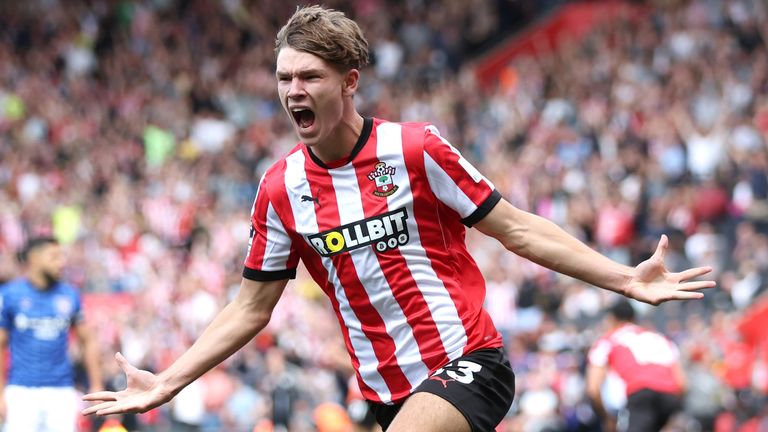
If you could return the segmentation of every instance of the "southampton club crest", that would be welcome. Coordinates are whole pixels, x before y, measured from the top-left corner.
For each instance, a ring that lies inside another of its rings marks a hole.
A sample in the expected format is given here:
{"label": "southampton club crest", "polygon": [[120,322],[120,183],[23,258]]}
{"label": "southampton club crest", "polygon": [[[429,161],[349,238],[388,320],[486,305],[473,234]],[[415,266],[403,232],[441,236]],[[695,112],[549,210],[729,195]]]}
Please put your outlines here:
{"label": "southampton club crest", "polygon": [[375,166],[373,171],[368,174],[368,179],[375,182],[375,189],[372,194],[381,197],[388,197],[398,190],[398,186],[393,183],[393,175],[395,174],[396,168],[395,167],[387,166],[385,162],[378,162]]}

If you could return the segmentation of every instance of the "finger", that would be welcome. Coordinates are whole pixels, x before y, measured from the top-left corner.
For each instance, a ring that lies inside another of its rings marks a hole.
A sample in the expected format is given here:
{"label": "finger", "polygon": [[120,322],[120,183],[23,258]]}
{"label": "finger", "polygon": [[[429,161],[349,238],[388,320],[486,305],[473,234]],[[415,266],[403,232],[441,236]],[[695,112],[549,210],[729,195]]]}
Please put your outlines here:
{"label": "finger", "polygon": [[100,391],[102,392],[97,392],[83,395],[81,399],[85,401],[116,401],[116,392],[108,391]]}
{"label": "finger", "polygon": [[128,375],[130,371],[131,373],[137,370],[134,366],[130,364],[120,352],[115,353],[115,358],[121,368],[126,374],[127,375]]}
{"label": "finger", "polygon": [[708,273],[712,271],[712,267],[706,266],[708,267],[699,267],[690,269],[677,273],[676,276],[681,280],[686,280],[693,279],[700,276]]}
{"label": "finger", "polygon": [[716,286],[716,283],[713,281],[698,281],[694,282],[690,282],[681,284],[678,286],[678,290],[685,291],[691,291],[695,290],[712,288]]}
{"label": "finger", "polygon": [[704,297],[704,294],[699,292],[693,291],[676,291],[668,298],[671,300],[689,300],[700,299]]}
{"label": "finger", "polygon": [[668,237],[666,235],[662,235],[658,244],[657,248],[652,257],[652,259],[657,259],[663,262],[669,243]]}
{"label": "finger", "polygon": [[113,401],[108,401],[110,402],[105,402],[90,406],[82,410],[81,413],[84,416],[95,414],[100,415],[99,410],[107,409],[111,407],[117,403]]}
{"label": "finger", "polygon": [[100,416],[106,416],[108,415],[119,414],[136,413],[140,411],[139,409],[132,407],[123,406],[115,404],[110,407],[97,410],[96,414]]}

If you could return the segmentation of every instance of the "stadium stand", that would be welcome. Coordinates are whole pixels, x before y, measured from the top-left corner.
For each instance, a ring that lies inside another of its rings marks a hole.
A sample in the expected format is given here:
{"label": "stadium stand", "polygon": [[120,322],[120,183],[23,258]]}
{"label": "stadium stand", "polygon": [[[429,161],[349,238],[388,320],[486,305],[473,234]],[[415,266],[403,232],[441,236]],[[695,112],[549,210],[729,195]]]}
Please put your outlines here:
{"label": "stadium stand", "polygon": [[[648,257],[662,232],[671,237],[670,268],[711,265],[720,285],[701,301],[637,307],[645,323],[664,333],[681,347],[690,385],[684,413],[673,420],[670,430],[758,431],[768,427],[768,313],[753,306],[764,304],[768,269],[768,4],[763,0],[609,2],[628,6],[569,37],[543,45],[534,31],[574,5],[559,1],[324,1],[362,23],[376,58],[364,79],[359,99],[361,112],[400,121],[428,119],[491,179],[509,202],[551,219],[616,260],[630,264]],[[278,26],[296,7],[290,0],[0,1],[0,281],[16,275],[15,254],[30,235],[51,233],[69,248],[67,278],[84,291],[88,318],[99,331],[108,388],[121,388],[122,375],[110,355],[119,350],[133,363],[150,370],[162,370],[187,347],[238,288],[248,237],[248,214],[258,179],[269,164],[296,143],[275,96],[273,38]],[[315,284],[302,272],[285,292],[268,329],[244,349],[179,394],[171,406],[120,420],[128,430],[279,430],[282,421],[290,431],[314,431],[320,418],[326,430],[347,430],[349,423],[330,403],[352,407],[355,391],[348,386],[351,370],[334,316]],[[500,431],[590,431],[599,427],[584,394],[585,354],[600,332],[600,319],[611,295],[541,269],[471,231],[467,240],[488,281],[487,306],[504,337],[517,379],[517,399]],[[503,58],[490,75],[477,73],[492,54],[532,36],[532,51]],[[289,401],[290,409],[273,417],[274,398]],[[525,24],[530,26],[509,40],[504,37]],[[609,393],[608,401],[620,407],[622,397]]]}

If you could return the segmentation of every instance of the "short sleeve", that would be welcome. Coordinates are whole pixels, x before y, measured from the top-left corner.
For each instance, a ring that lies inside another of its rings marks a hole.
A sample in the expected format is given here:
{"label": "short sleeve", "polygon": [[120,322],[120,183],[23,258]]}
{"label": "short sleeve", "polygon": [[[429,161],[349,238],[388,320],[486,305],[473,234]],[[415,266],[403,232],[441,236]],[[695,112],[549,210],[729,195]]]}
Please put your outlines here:
{"label": "short sleeve", "polygon": [[85,317],[84,312],[82,305],[82,300],[81,296],[78,291],[73,288],[74,292],[73,293],[73,311],[71,325],[74,326],[79,324],[85,321]]}
{"label": "short sleeve", "polygon": [[492,183],[462,156],[458,150],[442,137],[434,126],[428,125],[425,129],[424,154],[425,168],[430,187],[438,199],[460,215],[464,224],[470,226],[480,221],[500,201],[501,196]]}
{"label": "short sleeve", "polygon": [[588,361],[590,365],[601,367],[605,367],[608,366],[610,354],[612,349],[611,343],[606,339],[600,339],[590,350],[588,354]]}
{"label": "short sleeve", "polygon": [[251,212],[251,224],[249,244],[244,266],[243,277],[251,280],[262,281],[269,281],[295,278],[296,273],[297,261],[291,238],[278,215],[270,199],[265,178],[262,178]]}
{"label": "short sleeve", "polygon": [[7,300],[6,294],[4,295],[2,287],[0,287],[0,327],[10,331],[12,320],[12,316],[10,308],[10,304]]}

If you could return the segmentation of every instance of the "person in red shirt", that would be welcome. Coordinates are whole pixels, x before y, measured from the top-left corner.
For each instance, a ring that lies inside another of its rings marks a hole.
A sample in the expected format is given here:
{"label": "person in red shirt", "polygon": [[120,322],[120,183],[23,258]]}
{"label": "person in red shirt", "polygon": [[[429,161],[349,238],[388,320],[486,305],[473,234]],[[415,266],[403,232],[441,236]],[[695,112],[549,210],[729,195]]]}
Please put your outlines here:
{"label": "person in red shirt", "polygon": [[628,300],[621,298],[611,308],[607,318],[608,332],[597,340],[588,354],[588,365],[586,379],[587,393],[596,411],[605,421],[606,429],[611,430],[615,429],[615,421],[605,408],[602,399],[602,388],[609,372],[613,372],[624,382],[627,397],[628,427],[627,432],[660,431],[673,414],[682,408],[682,397],[685,387],[685,376],[681,367],[678,348],[671,340],[658,333],[644,328],[634,323],[635,312]]}
{"label": "person in red shirt", "polygon": [[382,427],[391,432],[410,430],[450,432],[492,431],[508,411],[514,395],[514,377],[499,334],[484,307],[485,281],[465,245],[465,227],[473,227],[501,242],[509,250],[553,270],[654,305],[668,300],[702,298],[699,289],[715,286],[713,281],[689,281],[710,271],[705,267],[670,273],[662,263],[669,240],[663,236],[653,257],[633,268],[615,262],[593,250],[546,219],[513,207],[430,123],[396,123],[359,114],[353,101],[360,82],[360,71],[369,61],[368,43],[357,24],[338,11],[312,6],[298,9],[276,36],[276,72],[278,96],[301,142],[263,175],[252,210],[250,240],[239,294],[211,323],[197,342],[170,367],[157,375],[134,368],[120,355],[116,356],[129,381],[126,390],[85,395],[84,400],[95,402],[83,414],[108,414],[146,411],[167,402],[185,386],[242,347],[266,326],[288,280],[294,278],[300,260],[328,297],[335,312],[361,391]]}

